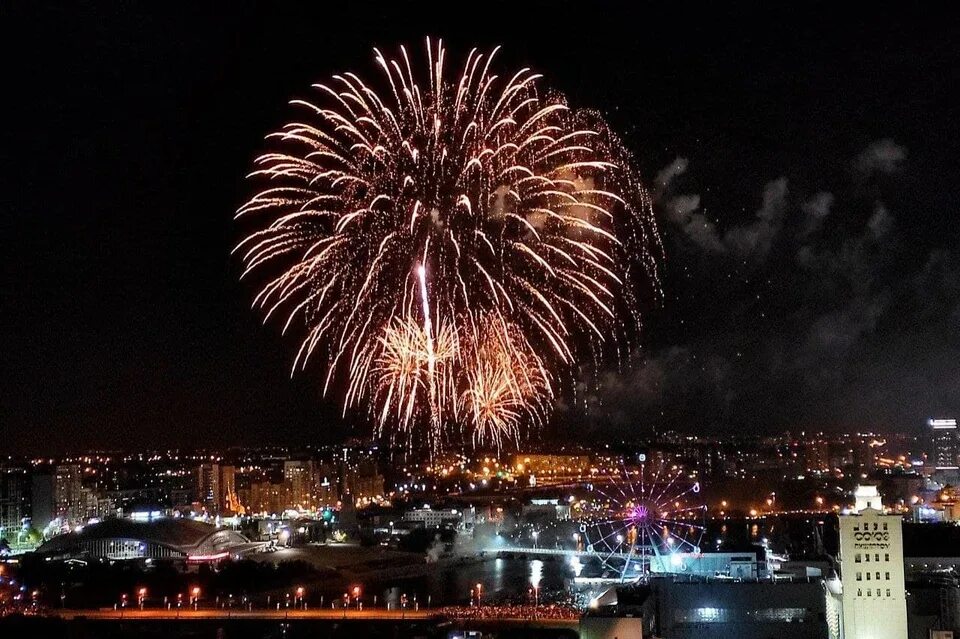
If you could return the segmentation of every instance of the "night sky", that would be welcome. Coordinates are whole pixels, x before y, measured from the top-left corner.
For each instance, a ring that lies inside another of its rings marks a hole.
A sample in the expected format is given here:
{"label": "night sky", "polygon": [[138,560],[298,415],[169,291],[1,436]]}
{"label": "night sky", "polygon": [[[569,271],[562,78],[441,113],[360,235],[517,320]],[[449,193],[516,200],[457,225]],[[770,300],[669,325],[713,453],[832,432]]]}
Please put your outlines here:
{"label": "night sky", "polygon": [[420,49],[425,34],[443,37],[454,60],[475,46],[504,45],[501,65],[532,65],[575,106],[599,108],[623,135],[656,198],[666,256],[662,264],[665,298],[646,313],[644,338],[630,364],[617,371],[584,372],[581,392],[565,396],[547,437],[588,430],[616,439],[668,428],[702,432],[869,429],[915,433],[928,416],[960,413],[960,256],[957,245],[960,54],[954,20],[925,8],[923,15],[888,13],[871,6],[848,20],[825,3],[798,13],[774,13],[749,4],[723,15],[591,3],[481,3],[445,10],[379,8],[333,9],[224,3],[220,8],[124,3],[78,3],[67,10],[24,1],[0,6],[0,51],[3,61],[0,138],[1,285],[0,455],[109,448],[320,443],[363,431],[319,398],[319,371],[288,378],[295,347],[248,309],[254,291],[238,282],[239,264],[228,255],[240,235],[231,218],[251,188],[242,180],[266,135],[290,115],[287,99],[306,94],[310,84],[344,70],[373,75],[371,47]]}

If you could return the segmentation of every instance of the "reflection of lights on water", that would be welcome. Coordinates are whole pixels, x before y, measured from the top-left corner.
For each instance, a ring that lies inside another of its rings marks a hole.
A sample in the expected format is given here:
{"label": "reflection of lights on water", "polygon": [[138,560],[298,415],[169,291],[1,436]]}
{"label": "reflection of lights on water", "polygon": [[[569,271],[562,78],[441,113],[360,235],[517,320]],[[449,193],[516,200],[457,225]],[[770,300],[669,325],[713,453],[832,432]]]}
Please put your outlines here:
{"label": "reflection of lights on water", "polygon": [[543,569],[544,565],[542,560],[537,559],[530,562],[530,583],[535,588],[539,588],[539,586],[543,576]]}
{"label": "reflection of lights on water", "polygon": [[573,570],[576,577],[580,576],[584,567],[580,560],[578,556],[575,555],[569,558],[569,564]]}
{"label": "reflection of lights on water", "polygon": [[[502,590],[504,587],[504,580],[507,576],[507,570],[508,566],[503,558],[497,557],[494,562],[493,583],[489,592],[493,593]],[[486,584],[484,584],[484,589],[486,592]]]}

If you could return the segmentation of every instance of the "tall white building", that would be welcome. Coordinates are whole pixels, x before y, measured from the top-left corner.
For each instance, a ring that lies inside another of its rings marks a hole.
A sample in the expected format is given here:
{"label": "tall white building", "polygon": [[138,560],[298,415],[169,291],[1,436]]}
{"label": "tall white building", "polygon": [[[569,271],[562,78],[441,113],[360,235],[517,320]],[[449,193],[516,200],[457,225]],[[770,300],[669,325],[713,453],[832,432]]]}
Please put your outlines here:
{"label": "tall white building", "polygon": [[84,496],[82,492],[82,470],[80,466],[75,464],[66,464],[56,466],[53,483],[55,515],[65,522],[73,525],[83,520],[86,513]]}
{"label": "tall white building", "polygon": [[873,485],[858,485],[854,491],[855,503],[854,512],[858,513],[868,508],[883,512],[882,498],[879,493],[878,487]]}
{"label": "tall white building", "polygon": [[843,610],[842,621],[843,639],[906,639],[908,634],[904,576],[902,522],[899,515],[884,515],[880,509],[867,507],[854,514],[841,515],[839,519],[840,535],[840,552]]}
{"label": "tall white building", "polygon": [[957,420],[952,418],[946,419],[936,419],[930,418],[927,423],[930,430],[930,458],[935,471],[956,471],[960,466],[958,461],[958,433]]}

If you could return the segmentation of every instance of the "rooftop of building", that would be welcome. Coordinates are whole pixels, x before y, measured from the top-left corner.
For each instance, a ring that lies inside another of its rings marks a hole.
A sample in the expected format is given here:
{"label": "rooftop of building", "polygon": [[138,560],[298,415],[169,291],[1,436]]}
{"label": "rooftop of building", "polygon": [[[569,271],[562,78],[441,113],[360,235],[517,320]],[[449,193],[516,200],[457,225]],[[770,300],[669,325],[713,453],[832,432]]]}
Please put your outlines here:
{"label": "rooftop of building", "polygon": [[[127,539],[157,544],[186,551],[200,547],[203,542],[221,530],[211,524],[184,518],[164,518],[146,522],[141,522],[117,518],[86,526],[80,531],[58,536],[46,542],[38,549],[37,553],[53,553],[65,550],[80,542],[110,539]],[[247,541],[238,533],[234,533],[239,544]]]}

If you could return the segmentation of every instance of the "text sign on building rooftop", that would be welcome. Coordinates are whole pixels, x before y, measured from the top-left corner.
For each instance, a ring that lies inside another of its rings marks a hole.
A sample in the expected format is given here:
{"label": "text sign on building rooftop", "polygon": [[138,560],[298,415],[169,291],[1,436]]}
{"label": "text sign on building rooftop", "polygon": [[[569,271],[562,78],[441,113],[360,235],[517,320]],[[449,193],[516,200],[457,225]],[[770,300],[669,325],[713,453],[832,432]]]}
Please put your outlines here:
{"label": "text sign on building rooftop", "polygon": [[957,423],[956,419],[932,419],[932,418],[927,421],[929,426],[935,429],[954,429],[957,427]]}

